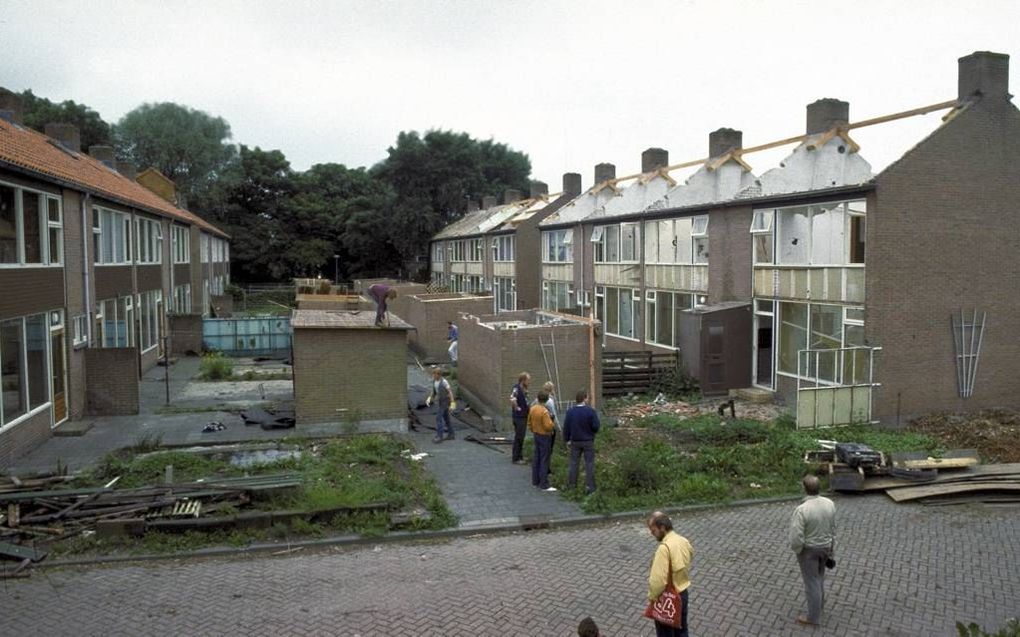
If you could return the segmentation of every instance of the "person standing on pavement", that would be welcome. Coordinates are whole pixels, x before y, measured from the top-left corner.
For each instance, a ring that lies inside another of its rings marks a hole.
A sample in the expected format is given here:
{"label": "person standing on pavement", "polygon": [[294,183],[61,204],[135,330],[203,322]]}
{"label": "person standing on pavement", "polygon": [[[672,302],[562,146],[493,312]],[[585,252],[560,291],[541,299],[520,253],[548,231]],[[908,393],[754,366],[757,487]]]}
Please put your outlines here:
{"label": "person standing on pavement", "polygon": [[534,454],[532,464],[532,482],[534,486],[545,491],[557,491],[549,483],[549,464],[551,457],[551,435],[554,430],[554,426],[550,415],[545,405],[549,398],[544,391],[538,392],[537,401],[529,410],[527,421],[528,428],[532,432],[534,441]]}
{"label": "person standing on pavement", "polygon": [[459,331],[456,325],[452,321],[448,321],[448,334],[447,339],[449,343],[448,352],[451,360],[454,365],[457,363],[458,357],[458,349]]}
{"label": "person standing on pavement", "polygon": [[551,474],[551,459],[557,437],[557,433],[561,430],[561,422],[558,417],[555,393],[555,384],[551,381],[547,381],[543,386],[543,390],[549,397],[545,403],[545,405],[551,417],[554,427],[551,435],[550,446],[550,454],[549,471]]}
{"label": "person standing on pavement", "polygon": [[523,464],[523,446],[529,409],[527,391],[530,385],[531,376],[526,372],[521,372],[518,377],[518,382],[513,386],[510,397],[510,401],[512,408],[511,413],[514,430],[514,437],[512,449],[512,463],[517,464]]}
{"label": "person standing on pavement", "polygon": [[802,503],[795,510],[790,521],[789,536],[790,547],[797,557],[805,589],[807,604],[807,614],[799,616],[796,621],[803,625],[820,625],[824,602],[824,577],[827,561],[832,555],[835,532],[835,504],[829,499],[819,495],[820,483],[816,475],[807,475],[801,480],[806,495]]}
{"label": "person standing on pavement", "polygon": [[437,367],[432,367],[433,377],[432,390],[426,401],[426,405],[431,405],[434,400],[437,404],[436,423],[436,435],[432,442],[441,443],[444,439],[444,423],[447,433],[445,439],[450,440],[455,439],[450,413],[450,409],[453,401],[452,389],[448,381],[443,377],[441,369]]}
{"label": "person standing on pavement", "polygon": [[663,592],[670,581],[679,593],[681,601],[681,624],[679,628],[657,622],[655,624],[657,637],[688,637],[688,605],[690,581],[689,572],[694,552],[689,541],[675,532],[670,518],[663,512],[655,511],[647,522],[649,532],[658,542],[649,573],[647,598],[651,602],[655,602]]}
{"label": "person standing on pavement", "polygon": [[574,489],[577,483],[579,468],[579,461],[582,453],[584,457],[586,484],[586,491],[589,496],[596,490],[594,473],[595,435],[600,427],[598,413],[587,404],[588,396],[586,390],[579,390],[575,396],[576,404],[568,409],[563,422],[563,438],[569,450],[569,463],[567,483],[569,489]]}
{"label": "person standing on pavement", "polygon": [[369,296],[376,302],[376,310],[375,327],[381,327],[385,325],[387,309],[387,300],[391,300],[397,298],[397,291],[389,285],[379,283],[371,285],[368,289]]}

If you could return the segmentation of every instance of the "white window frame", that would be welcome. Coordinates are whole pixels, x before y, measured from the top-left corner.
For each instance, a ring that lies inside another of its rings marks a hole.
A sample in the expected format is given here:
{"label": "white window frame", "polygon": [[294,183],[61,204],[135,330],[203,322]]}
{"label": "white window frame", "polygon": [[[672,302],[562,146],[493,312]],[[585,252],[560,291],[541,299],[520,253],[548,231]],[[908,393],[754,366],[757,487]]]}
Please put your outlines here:
{"label": "white window frame", "polygon": [[[17,262],[7,263],[0,263],[0,268],[20,268],[63,267],[63,260],[62,201],[60,197],[43,191],[27,188],[5,181],[0,181],[0,187],[5,187],[13,190],[15,229],[15,250],[17,254]],[[38,223],[40,235],[40,262],[26,263],[24,234],[25,226],[23,197],[27,193],[38,197],[40,204]],[[58,254],[55,260],[51,254],[50,237],[50,228],[59,228],[58,237]],[[52,223],[49,218],[49,201],[57,201],[58,220]]]}
{"label": "white window frame", "polygon": [[[46,312],[0,320],[0,323],[12,322],[16,321],[20,322],[21,338],[20,361],[21,369],[24,373],[24,398],[26,402],[26,411],[7,422],[3,422],[3,392],[0,392],[0,433],[8,430],[43,412],[52,406],[52,363],[50,329],[49,312]],[[27,319],[42,316],[44,326],[46,326],[44,341],[45,374],[46,382],[46,399],[39,405],[33,408],[31,406],[31,388],[29,384],[31,375],[28,363],[28,340]],[[2,347],[2,340],[0,340],[0,347]]]}
{"label": "white window frame", "polygon": [[81,314],[73,317],[72,322],[73,335],[72,346],[75,349],[88,346],[88,314]]}
{"label": "white window frame", "polygon": [[[846,326],[864,327],[864,318],[847,319],[848,313],[855,311],[864,311],[864,306],[842,306],[830,303],[817,303],[777,300],[772,304],[775,317],[774,324],[775,335],[773,341],[773,376],[783,376],[795,379],[799,378],[798,373],[782,371],[779,364],[779,353],[782,346],[782,337],[781,304],[795,304],[807,306],[806,317],[807,346],[811,344],[813,329],[813,308],[818,306],[835,307],[841,307],[840,318],[842,322],[840,328],[840,339],[839,348],[853,347],[846,344]],[[833,381],[818,379],[818,383],[836,386],[842,385],[842,370],[840,369],[838,377]],[[815,380],[815,376],[805,376],[800,378],[807,380]],[[763,315],[768,315],[764,312],[759,312]],[[798,330],[801,326],[795,326]]]}
{"label": "white window frame", "polygon": [[190,263],[190,227],[174,224],[171,227],[172,252],[174,264],[185,264]]}
{"label": "white window frame", "polygon": [[[778,207],[771,209],[774,219],[772,226],[773,259],[771,263],[760,263],[756,265],[772,265],[802,267],[834,267],[863,268],[865,263],[851,263],[851,238],[850,227],[851,219],[855,217],[867,219],[867,211],[850,208],[855,204],[866,205],[866,200],[859,198],[848,199],[810,204]],[[838,207],[842,207],[844,240],[841,255],[842,262],[835,262],[815,263],[813,259],[815,236],[813,218],[817,213],[815,208],[819,208],[829,211]],[[781,228],[778,222],[782,211],[796,208],[807,208],[809,212],[807,216],[806,246],[805,250],[807,257],[805,262],[785,262],[780,259],[780,245],[786,240],[782,235]],[[865,236],[865,251],[867,245]]]}
{"label": "white window frame", "polygon": [[509,235],[500,235],[493,237],[492,247],[493,251],[493,262],[514,262],[515,252],[515,236],[511,234]]}
{"label": "white window frame", "polygon": [[558,229],[560,230],[542,231],[542,263],[573,263],[572,236],[572,229]]}
{"label": "white window frame", "polygon": [[[130,214],[100,206],[93,206],[93,236],[99,239],[92,242],[95,249],[93,261],[96,266],[118,265],[130,265],[132,261],[132,239],[131,230],[134,225]],[[110,256],[105,254],[104,245],[106,241],[105,232],[112,232]],[[100,222],[97,228],[95,224],[97,214]],[[104,219],[107,220],[106,226],[108,230],[104,230]],[[121,260],[117,258],[118,253],[124,256]]]}

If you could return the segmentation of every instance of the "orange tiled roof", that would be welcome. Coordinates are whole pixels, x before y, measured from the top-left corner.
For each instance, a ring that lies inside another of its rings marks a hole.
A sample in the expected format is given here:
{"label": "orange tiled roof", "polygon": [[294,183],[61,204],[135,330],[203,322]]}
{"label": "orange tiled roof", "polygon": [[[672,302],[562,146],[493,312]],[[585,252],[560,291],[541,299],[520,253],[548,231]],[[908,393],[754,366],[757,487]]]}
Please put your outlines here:
{"label": "orange tiled roof", "polygon": [[226,237],[226,233],[193,213],[173,205],[138,183],[124,176],[84,153],[70,153],[58,146],[45,135],[29,128],[0,119],[0,161],[72,184],[111,200],[194,225],[212,233]]}

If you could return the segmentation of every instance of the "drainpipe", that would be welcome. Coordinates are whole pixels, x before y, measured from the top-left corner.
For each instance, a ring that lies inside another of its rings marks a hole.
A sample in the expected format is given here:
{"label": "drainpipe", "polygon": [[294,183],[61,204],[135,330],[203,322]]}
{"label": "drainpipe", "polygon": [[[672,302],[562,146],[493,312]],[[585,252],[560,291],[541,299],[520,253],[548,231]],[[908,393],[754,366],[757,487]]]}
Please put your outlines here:
{"label": "drainpipe", "polygon": [[87,321],[86,331],[87,339],[87,347],[92,347],[93,327],[94,322],[92,307],[90,301],[89,253],[89,246],[91,242],[92,234],[92,227],[88,215],[88,204],[90,200],[90,194],[86,192],[81,201],[81,207],[83,255],[83,273],[84,295],[85,313]]}

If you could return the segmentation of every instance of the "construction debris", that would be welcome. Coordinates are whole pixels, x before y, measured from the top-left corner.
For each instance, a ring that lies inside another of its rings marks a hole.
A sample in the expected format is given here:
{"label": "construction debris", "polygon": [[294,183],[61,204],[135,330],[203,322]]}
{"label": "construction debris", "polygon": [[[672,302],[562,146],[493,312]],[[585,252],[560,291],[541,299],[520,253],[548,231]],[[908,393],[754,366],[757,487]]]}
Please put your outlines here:
{"label": "construction debris", "polygon": [[682,420],[706,414],[711,414],[723,417],[769,421],[779,416],[782,410],[777,405],[754,403],[738,399],[708,400],[695,404],[682,401],[668,401],[661,392],[651,402],[630,402],[610,411],[617,417],[619,426],[626,427],[643,418],[660,414],[668,414]]}

